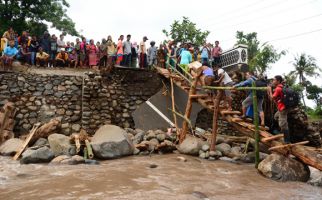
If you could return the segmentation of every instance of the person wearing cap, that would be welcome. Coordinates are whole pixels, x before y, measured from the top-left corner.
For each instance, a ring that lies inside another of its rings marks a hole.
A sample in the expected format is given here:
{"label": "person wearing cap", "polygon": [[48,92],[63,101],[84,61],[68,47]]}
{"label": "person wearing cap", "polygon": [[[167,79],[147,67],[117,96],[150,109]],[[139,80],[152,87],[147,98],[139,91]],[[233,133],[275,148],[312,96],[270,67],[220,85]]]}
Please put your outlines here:
{"label": "person wearing cap", "polygon": [[65,51],[65,48],[61,48],[59,53],[57,54],[56,58],[55,62],[56,60],[56,66],[63,67],[69,66],[68,65],[68,55]]}
{"label": "person wearing cap", "polygon": [[156,60],[157,52],[157,48],[155,46],[155,41],[151,41],[150,43],[151,47],[149,48],[147,52],[148,64],[148,65],[151,69],[153,65],[156,65],[157,58]]}
{"label": "person wearing cap", "polygon": [[139,46],[140,52],[140,60],[139,64],[140,68],[146,68],[147,66],[147,51],[145,42],[148,40],[147,36],[144,36],[143,39],[144,40],[140,42],[140,48]]}

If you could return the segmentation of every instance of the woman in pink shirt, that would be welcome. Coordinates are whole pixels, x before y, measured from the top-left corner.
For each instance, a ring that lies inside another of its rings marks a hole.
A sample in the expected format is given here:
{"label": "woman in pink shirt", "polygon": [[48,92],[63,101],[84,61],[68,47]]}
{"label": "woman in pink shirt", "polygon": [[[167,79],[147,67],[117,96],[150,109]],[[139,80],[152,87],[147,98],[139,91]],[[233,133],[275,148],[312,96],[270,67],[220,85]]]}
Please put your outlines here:
{"label": "woman in pink shirt", "polygon": [[122,42],[124,38],[124,37],[125,36],[121,35],[118,41],[117,48],[117,57],[116,64],[119,65],[120,65],[120,64],[123,59],[123,42]]}
{"label": "woman in pink shirt", "polygon": [[91,38],[90,43],[87,50],[88,50],[89,64],[89,66],[93,68],[93,67],[97,65],[97,51],[98,53],[96,45],[94,44],[94,40],[92,39]]}

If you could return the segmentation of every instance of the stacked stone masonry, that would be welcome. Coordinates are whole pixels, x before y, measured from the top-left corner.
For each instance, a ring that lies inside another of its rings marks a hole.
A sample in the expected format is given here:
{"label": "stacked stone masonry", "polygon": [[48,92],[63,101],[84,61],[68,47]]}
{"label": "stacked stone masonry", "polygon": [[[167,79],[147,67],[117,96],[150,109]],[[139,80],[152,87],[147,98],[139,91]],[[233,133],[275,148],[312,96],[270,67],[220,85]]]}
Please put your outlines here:
{"label": "stacked stone masonry", "polygon": [[101,125],[108,124],[114,124],[123,127],[134,127],[134,122],[131,114],[137,107],[158,91],[161,87],[161,80],[157,74],[149,71],[141,71],[126,69],[115,69],[108,79],[98,73],[97,74],[90,72],[81,76],[53,75],[45,75],[25,73],[8,73],[0,74],[0,106],[9,101],[14,103],[17,109],[16,118],[15,133],[20,134],[27,133],[36,122],[46,122],[53,118],[57,117],[61,119],[62,123],[62,134],[69,135],[74,132],[78,132],[83,127],[88,133],[93,134]]}

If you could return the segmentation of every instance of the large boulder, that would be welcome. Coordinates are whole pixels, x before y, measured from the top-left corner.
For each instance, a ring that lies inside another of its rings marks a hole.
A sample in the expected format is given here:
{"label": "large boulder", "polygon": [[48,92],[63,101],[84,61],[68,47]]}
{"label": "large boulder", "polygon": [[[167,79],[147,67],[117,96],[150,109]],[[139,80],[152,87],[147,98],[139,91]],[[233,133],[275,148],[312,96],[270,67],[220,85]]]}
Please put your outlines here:
{"label": "large boulder", "polygon": [[111,159],[118,158],[124,156],[133,155],[134,149],[133,143],[130,141],[125,130],[117,126],[113,125],[104,125],[97,130],[93,137],[91,141],[91,144],[95,157],[102,159]]}
{"label": "large boulder", "polygon": [[23,141],[17,138],[13,138],[11,139],[10,139],[4,142],[0,147],[0,154],[4,156],[13,156],[19,149],[20,148],[22,147],[23,143]]}
{"label": "large boulder", "polygon": [[272,154],[268,156],[261,162],[260,161],[258,168],[259,172],[265,176],[274,180],[285,181],[298,181],[307,182],[310,177],[310,171],[308,167],[302,163],[298,161],[284,156],[279,154]]}
{"label": "large boulder", "polygon": [[54,153],[52,150],[45,146],[35,150],[29,149],[26,150],[22,155],[22,157],[20,161],[21,164],[38,163],[43,163],[50,162],[54,157]]}
{"label": "large boulder", "polygon": [[55,156],[64,155],[71,155],[71,156],[76,154],[76,150],[75,146],[71,145],[70,141],[70,137],[60,134],[51,134],[48,138],[48,140],[51,150],[54,152]]}
{"label": "large boulder", "polygon": [[311,175],[310,174],[310,178],[308,182],[308,183],[312,185],[322,187],[322,171],[319,170],[312,167],[309,167]]}
{"label": "large boulder", "polygon": [[199,155],[199,151],[203,148],[201,147],[206,143],[200,139],[196,137],[187,136],[185,139],[178,147],[179,152],[185,154],[198,156]]}

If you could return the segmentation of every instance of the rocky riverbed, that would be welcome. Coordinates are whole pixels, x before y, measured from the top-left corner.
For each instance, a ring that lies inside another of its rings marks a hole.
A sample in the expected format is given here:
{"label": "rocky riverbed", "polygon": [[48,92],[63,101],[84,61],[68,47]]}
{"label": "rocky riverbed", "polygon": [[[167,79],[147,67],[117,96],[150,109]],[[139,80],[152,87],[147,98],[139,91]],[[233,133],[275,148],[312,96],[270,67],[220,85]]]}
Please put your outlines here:
{"label": "rocky riverbed", "polygon": [[[185,200],[216,199],[248,199],[252,198],[259,199],[322,199],[322,189],[300,182],[291,182],[283,183],[270,180],[258,175],[256,170],[252,164],[248,164],[238,165],[223,161],[210,162],[206,160],[195,157],[176,154],[168,154],[166,155],[134,156],[112,160],[102,161],[100,165],[79,165],[75,166],[67,165],[54,165],[40,164],[20,165],[18,161],[13,161],[7,157],[0,157],[0,187],[1,199],[48,199],[52,200],[61,199],[166,199]],[[184,157],[187,160],[178,159],[178,156]]]}

